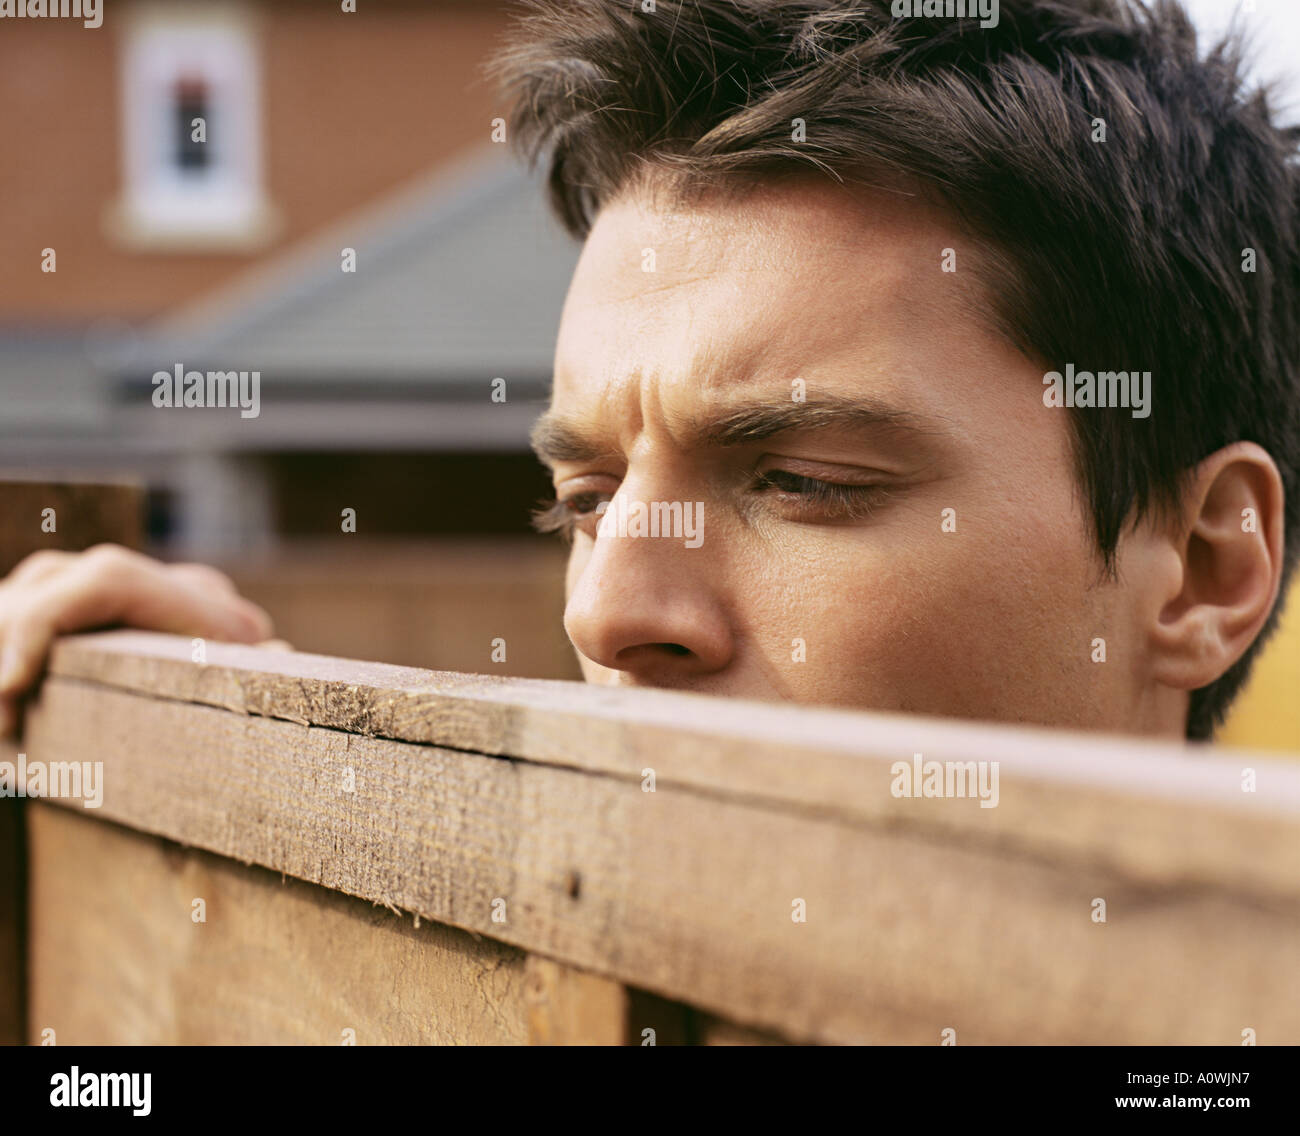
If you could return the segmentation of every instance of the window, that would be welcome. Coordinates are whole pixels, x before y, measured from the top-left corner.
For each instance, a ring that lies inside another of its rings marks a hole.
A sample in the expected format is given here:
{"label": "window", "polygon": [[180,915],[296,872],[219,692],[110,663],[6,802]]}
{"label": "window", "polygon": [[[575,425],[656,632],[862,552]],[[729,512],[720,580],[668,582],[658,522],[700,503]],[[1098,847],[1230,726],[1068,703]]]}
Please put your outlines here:
{"label": "window", "polygon": [[208,86],[202,76],[182,76],[177,82],[172,98],[175,113],[176,138],[175,163],[180,170],[204,171],[208,169],[211,151],[206,140],[206,127],[212,116]]}
{"label": "window", "polygon": [[123,192],[110,220],[116,236],[130,243],[179,248],[257,246],[270,236],[275,223],[262,186],[260,85],[254,21],[240,9],[209,6],[197,10],[143,6],[134,9],[124,29],[121,61]]}

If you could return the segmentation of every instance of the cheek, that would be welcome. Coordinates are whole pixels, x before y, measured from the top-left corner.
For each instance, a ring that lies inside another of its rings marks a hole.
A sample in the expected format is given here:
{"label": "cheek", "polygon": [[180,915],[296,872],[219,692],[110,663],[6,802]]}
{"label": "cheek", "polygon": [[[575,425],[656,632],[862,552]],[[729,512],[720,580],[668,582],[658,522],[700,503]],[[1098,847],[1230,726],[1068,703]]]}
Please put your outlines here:
{"label": "cheek", "polygon": [[751,649],[763,657],[762,670],[773,676],[786,697],[795,701],[886,710],[901,709],[919,677],[933,670],[934,639],[948,623],[960,600],[935,589],[928,581],[939,569],[919,564],[918,557],[880,548],[878,541],[845,533],[829,536],[807,532],[776,547],[750,548],[734,575],[735,614]]}
{"label": "cheek", "polygon": [[[1095,677],[1088,652],[1092,636],[1106,634],[1105,589],[1093,587],[1089,546],[1070,518],[1036,524],[977,517],[968,512],[958,532],[914,534],[903,546],[882,549],[863,538],[844,547],[824,548],[802,570],[770,576],[759,616],[807,639],[807,663],[783,667],[798,698],[838,705],[1011,720],[1029,716],[1077,721]],[[772,643],[773,659],[789,659],[788,636]]]}
{"label": "cheek", "polygon": [[[797,700],[884,710],[903,710],[934,702],[925,692],[934,686],[948,653],[952,629],[963,606],[962,597],[947,586],[935,586],[931,571],[908,561],[896,562],[860,549],[853,553],[821,558],[816,573],[798,585],[785,576],[785,587],[767,589],[758,618],[788,632],[773,644],[774,655],[790,678],[792,694]],[[794,636],[806,642],[806,662],[791,667],[788,644]]]}

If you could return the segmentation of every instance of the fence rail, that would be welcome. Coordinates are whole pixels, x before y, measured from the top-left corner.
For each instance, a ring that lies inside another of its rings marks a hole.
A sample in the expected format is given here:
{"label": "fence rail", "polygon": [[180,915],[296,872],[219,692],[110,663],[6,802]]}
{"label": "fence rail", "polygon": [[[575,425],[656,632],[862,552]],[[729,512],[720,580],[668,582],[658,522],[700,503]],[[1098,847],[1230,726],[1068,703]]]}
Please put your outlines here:
{"label": "fence rail", "polygon": [[[96,1034],[84,1040],[333,1040],[363,1022],[361,1040],[637,1040],[650,1028],[663,1039],[937,1043],[952,1029],[958,1043],[1181,1043],[1300,1042],[1300,769],[1257,755],[913,718],[746,703],[682,694],[434,672],[208,643],[198,664],[190,640],[131,631],[62,639],[28,718],[23,746],[28,762],[103,762],[103,804],[71,818],[52,801],[31,809],[31,1037],[45,1027]],[[898,796],[897,762],[911,767],[921,762],[997,762],[997,807],[972,798]],[[103,936],[68,933],[88,904]],[[146,994],[149,973],[171,977],[168,997]],[[205,899],[206,923],[192,924],[193,899]],[[211,1010],[241,988],[258,995]],[[171,853],[159,837],[204,853]]]}

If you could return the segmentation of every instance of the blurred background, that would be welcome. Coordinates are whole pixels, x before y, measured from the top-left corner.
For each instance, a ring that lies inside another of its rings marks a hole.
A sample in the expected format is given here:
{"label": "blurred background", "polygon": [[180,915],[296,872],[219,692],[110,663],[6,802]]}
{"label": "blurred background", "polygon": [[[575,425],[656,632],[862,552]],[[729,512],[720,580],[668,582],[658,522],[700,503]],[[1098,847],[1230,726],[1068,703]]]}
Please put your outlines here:
{"label": "blurred background", "polygon": [[[550,488],[527,446],[528,427],[544,406],[560,310],[578,250],[546,213],[541,188],[493,139],[493,120],[507,113],[481,68],[508,23],[505,0],[359,0],[352,14],[335,0],[104,0],[101,28],[66,19],[3,20],[0,40],[0,476],[139,477],[148,485],[150,552],[217,563],[274,616],[278,633],[301,650],[435,668],[576,679],[579,673],[561,626],[563,547],[528,530],[529,510]],[[1295,598],[1284,634],[1274,643],[1224,737],[1238,743],[1300,750],[1300,598]],[[1300,5],[1288,0],[1190,0],[1200,25],[1219,31],[1235,10],[1258,45],[1261,74],[1293,74],[1300,54]],[[236,409],[156,409],[151,375],[180,365],[186,370],[260,371],[260,416],[244,419]],[[342,532],[342,510],[356,510],[356,532]],[[494,638],[507,640],[506,662],[492,661]],[[1295,91],[1279,92],[1294,120]]]}
{"label": "blurred background", "polygon": [[[491,137],[503,109],[481,69],[507,22],[497,0],[362,0],[355,15],[334,1],[106,0],[100,29],[63,19],[4,20],[0,37],[0,363],[0,469],[7,475],[138,476],[148,483],[150,552],[217,563],[276,618],[277,632],[300,649],[428,667],[578,678],[562,625],[562,547],[529,532],[529,510],[550,488],[527,446],[528,427],[544,405],[561,304],[579,250],[548,217],[540,188]],[[187,370],[260,370],[260,416],[244,419],[236,409],[156,409],[151,375],[180,364]],[[494,637],[507,639],[506,663],[491,661]],[[356,510],[356,533],[342,532],[342,509]]]}

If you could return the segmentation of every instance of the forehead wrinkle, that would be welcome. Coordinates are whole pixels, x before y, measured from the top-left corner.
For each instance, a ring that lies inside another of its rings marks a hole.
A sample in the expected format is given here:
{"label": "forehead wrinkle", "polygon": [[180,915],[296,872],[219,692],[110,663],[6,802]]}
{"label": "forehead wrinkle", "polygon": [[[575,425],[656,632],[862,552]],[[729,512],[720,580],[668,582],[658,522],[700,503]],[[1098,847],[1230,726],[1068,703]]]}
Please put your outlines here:
{"label": "forehead wrinkle", "polygon": [[[589,410],[580,405],[567,414],[554,404],[535,423],[530,436],[537,455],[567,453],[607,455],[610,448],[596,446],[595,439],[600,433],[625,431],[631,422],[638,423],[637,435],[644,432],[648,423],[659,423],[670,436],[690,432],[694,417],[674,405],[682,395],[691,392],[702,394],[751,382],[765,346],[746,336],[711,335],[686,337],[679,359],[658,359],[652,363],[625,359],[611,368],[617,374],[592,391],[577,380],[579,402],[598,406]],[[564,367],[566,375],[574,378],[575,371]],[[619,405],[625,403],[628,413],[619,413]]]}

